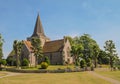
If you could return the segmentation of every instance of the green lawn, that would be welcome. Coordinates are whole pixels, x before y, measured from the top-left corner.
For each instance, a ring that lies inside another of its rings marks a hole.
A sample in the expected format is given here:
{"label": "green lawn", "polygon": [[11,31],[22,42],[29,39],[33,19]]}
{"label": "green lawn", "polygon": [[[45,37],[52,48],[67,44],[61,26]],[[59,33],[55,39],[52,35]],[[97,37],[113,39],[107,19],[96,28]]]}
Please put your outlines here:
{"label": "green lawn", "polygon": [[120,71],[110,71],[110,69],[106,68],[102,68],[100,69],[96,69],[95,72],[101,75],[115,79],[119,81],[120,81]]}
{"label": "green lawn", "polygon": [[76,73],[53,73],[55,74],[51,73],[53,74],[49,73],[44,74],[38,73],[40,74],[36,73],[38,74],[33,73],[29,74],[22,74],[14,76],[4,78],[0,79],[0,84],[112,84],[104,80],[93,76],[86,72],[78,72]]}

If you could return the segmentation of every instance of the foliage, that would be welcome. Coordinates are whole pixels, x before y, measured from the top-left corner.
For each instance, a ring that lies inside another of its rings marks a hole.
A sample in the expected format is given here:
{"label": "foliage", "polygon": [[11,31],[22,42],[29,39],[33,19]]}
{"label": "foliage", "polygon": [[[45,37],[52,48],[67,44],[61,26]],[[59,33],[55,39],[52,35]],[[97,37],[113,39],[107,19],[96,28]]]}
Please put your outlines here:
{"label": "foliage", "polygon": [[[88,59],[94,60],[93,61],[94,63],[97,67],[97,58],[99,54],[99,50],[100,50],[98,45],[96,41],[95,40],[91,38],[89,34],[86,34],[82,35],[83,36],[73,38],[74,42],[74,44],[72,50],[74,53],[78,53],[77,54],[78,59],[77,57],[78,60],[79,56],[84,59],[85,59],[86,63]],[[82,46],[80,47],[82,48],[78,48],[78,45]],[[75,44],[75,48],[74,46]],[[75,52],[76,51],[78,52]]]}
{"label": "foliage", "polygon": [[5,59],[1,59],[0,62],[0,64],[4,65],[8,64],[7,63]]}
{"label": "foliage", "polygon": [[100,50],[99,46],[96,44],[94,44],[93,47],[93,57],[92,58],[94,62],[95,68],[97,67],[98,60],[97,60]]}
{"label": "foliage", "polygon": [[83,48],[81,44],[75,44],[77,45],[73,45],[71,48],[71,54],[74,58],[75,59],[75,63],[78,67],[79,63],[80,58],[84,55],[82,54]]}
{"label": "foliage", "polygon": [[6,60],[8,65],[11,66],[15,65],[15,58],[14,58],[10,56],[9,57],[8,56]]}
{"label": "foliage", "polygon": [[100,50],[100,52],[98,56],[98,63],[101,64],[109,64],[109,58],[106,52],[102,50]]}
{"label": "foliage", "polygon": [[116,49],[115,45],[112,40],[109,40],[105,42],[105,46],[104,47],[107,54],[109,58],[109,62],[111,69],[111,71],[114,66],[115,60],[118,58],[116,53]]}
{"label": "foliage", "polygon": [[22,66],[28,66],[29,64],[29,62],[25,57],[22,61]]}
{"label": "foliage", "polygon": [[49,65],[50,65],[50,61],[48,57],[46,55],[45,57],[45,61],[43,62],[45,62]]}
{"label": "foliage", "polygon": [[2,46],[3,48],[4,38],[3,40],[1,33],[0,35],[0,59],[2,59],[3,55],[3,51]]}
{"label": "foliage", "polygon": [[19,56],[20,56],[23,44],[23,43],[24,42],[15,40],[13,44],[13,48],[15,52],[16,58],[16,67],[19,68],[20,64]]}
{"label": "foliage", "polygon": [[65,36],[65,39],[66,37],[69,41],[71,46],[75,43],[74,42],[73,38],[69,36]]}
{"label": "foliage", "polygon": [[92,63],[91,59],[89,57],[86,61],[86,65],[89,67],[91,67]]}
{"label": "foliage", "polygon": [[48,65],[48,63],[46,62],[42,62],[41,65],[41,69],[47,69]]}
{"label": "foliage", "polygon": [[33,37],[31,41],[32,47],[33,45],[32,49],[34,53],[36,59],[35,64],[36,68],[38,63],[38,58],[42,58],[43,56],[42,51],[41,42],[39,38],[35,37]]}
{"label": "foliage", "polygon": [[84,59],[80,61],[80,67],[83,68],[86,66],[86,63]]}

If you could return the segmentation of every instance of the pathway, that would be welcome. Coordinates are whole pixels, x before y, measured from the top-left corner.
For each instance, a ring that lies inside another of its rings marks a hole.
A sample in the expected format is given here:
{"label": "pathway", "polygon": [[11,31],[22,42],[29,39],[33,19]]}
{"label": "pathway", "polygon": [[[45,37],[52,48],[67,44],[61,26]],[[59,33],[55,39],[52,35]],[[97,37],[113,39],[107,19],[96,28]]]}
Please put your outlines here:
{"label": "pathway", "polygon": [[113,84],[120,84],[120,81],[110,78],[106,77],[96,73],[93,71],[88,71],[89,74],[90,72],[90,74],[103,79],[108,81],[112,83]]}
{"label": "pathway", "polygon": [[21,74],[19,73],[15,73],[9,72],[3,72],[8,74],[7,75],[1,76],[0,77],[1,78],[12,76],[15,76]]}

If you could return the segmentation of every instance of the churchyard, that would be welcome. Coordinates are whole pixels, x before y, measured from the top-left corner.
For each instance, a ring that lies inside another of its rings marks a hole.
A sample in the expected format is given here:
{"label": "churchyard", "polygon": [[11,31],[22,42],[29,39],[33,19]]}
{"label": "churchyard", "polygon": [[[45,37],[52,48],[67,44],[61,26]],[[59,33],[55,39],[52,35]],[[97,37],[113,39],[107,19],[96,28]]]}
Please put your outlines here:
{"label": "churchyard", "polygon": [[[0,71],[0,84],[28,84],[32,83],[33,84],[119,84],[120,78],[120,72],[119,70],[113,71],[110,70],[109,66],[106,66],[106,65],[101,68],[97,68],[93,71],[76,72],[66,73],[17,73],[4,71]],[[70,67],[72,69],[75,67],[71,65],[72,66],[65,66],[58,65],[54,66],[48,66],[50,67],[46,69],[52,70],[60,68],[63,69],[67,67]],[[35,68],[33,69],[27,69],[30,70],[35,70]],[[111,81],[112,78],[112,83]]]}
{"label": "churchyard", "polygon": [[[38,83],[47,84],[114,84],[112,83],[111,82],[104,79],[103,79],[91,74],[92,73],[86,72],[75,72],[73,73],[49,73],[43,74],[39,73],[35,74],[37,73],[22,73],[18,74],[14,73],[12,73],[16,75],[12,76],[11,76],[0,78],[0,84],[24,84],[22,83],[27,84],[31,83],[36,84],[40,84]],[[119,73],[120,75],[120,71],[111,71],[113,72],[106,70],[104,70],[96,69],[95,72],[96,73],[106,77],[115,79],[116,80],[120,80]],[[4,76],[12,72],[1,71],[3,72],[0,72],[0,77]],[[21,81],[22,80],[24,81]]]}

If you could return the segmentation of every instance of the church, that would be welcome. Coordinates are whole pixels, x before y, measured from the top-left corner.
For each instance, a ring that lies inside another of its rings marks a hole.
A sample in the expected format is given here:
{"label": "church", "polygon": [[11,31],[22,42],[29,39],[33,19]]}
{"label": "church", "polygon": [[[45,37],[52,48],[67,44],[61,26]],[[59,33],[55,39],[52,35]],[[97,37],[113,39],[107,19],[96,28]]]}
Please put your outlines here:
{"label": "church", "polygon": [[51,42],[50,38],[49,38],[45,35],[44,31],[40,18],[39,13],[36,20],[36,24],[35,25],[33,34],[30,36],[32,37],[28,37],[27,40],[23,40],[23,47],[21,52],[20,61],[21,61],[25,58],[29,60],[29,64],[30,66],[34,66],[35,64],[35,57],[33,52],[32,51],[31,47],[32,47],[31,43],[31,39],[34,37],[35,37],[39,38],[41,42],[41,46],[43,50],[43,55],[48,57],[50,61],[50,64],[53,65],[63,65],[67,63],[68,64],[72,64],[73,62],[73,57],[71,57],[70,50],[71,50],[71,46],[68,39],[64,36],[63,39],[56,40],[52,40]]}

